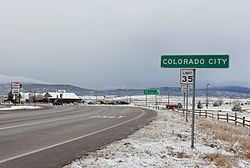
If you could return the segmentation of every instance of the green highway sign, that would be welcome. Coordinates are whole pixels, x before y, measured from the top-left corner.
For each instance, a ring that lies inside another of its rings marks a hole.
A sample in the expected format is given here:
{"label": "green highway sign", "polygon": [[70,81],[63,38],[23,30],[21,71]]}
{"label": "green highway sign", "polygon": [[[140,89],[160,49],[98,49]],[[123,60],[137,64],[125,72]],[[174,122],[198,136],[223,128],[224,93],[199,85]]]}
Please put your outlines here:
{"label": "green highway sign", "polygon": [[161,58],[161,68],[229,68],[229,55],[162,55]]}
{"label": "green highway sign", "polygon": [[159,90],[144,90],[144,95],[159,95]]}

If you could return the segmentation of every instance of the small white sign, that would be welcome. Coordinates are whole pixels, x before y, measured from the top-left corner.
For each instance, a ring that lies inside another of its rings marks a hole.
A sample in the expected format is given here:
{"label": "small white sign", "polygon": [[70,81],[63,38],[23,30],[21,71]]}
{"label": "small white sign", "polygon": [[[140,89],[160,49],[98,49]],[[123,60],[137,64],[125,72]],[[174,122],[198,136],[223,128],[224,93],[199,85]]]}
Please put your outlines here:
{"label": "small white sign", "polygon": [[181,92],[184,93],[188,93],[189,92],[189,88],[188,84],[182,84],[181,87]]}
{"label": "small white sign", "polygon": [[180,83],[183,84],[192,84],[193,82],[193,78],[194,80],[193,75],[193,69],[180,69]]}

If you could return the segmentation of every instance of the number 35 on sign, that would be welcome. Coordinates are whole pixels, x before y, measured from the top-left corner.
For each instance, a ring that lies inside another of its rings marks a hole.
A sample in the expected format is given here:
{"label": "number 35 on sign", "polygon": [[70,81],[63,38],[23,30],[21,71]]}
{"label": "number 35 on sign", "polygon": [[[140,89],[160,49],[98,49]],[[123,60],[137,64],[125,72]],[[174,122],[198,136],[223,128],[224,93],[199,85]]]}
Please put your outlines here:
{"label": "number 35 on sign", "polygon": [[193,77],[194,73],[193,75],[193,69],[180,69],[180,83],[183,84],[192,84],[193,82]]}

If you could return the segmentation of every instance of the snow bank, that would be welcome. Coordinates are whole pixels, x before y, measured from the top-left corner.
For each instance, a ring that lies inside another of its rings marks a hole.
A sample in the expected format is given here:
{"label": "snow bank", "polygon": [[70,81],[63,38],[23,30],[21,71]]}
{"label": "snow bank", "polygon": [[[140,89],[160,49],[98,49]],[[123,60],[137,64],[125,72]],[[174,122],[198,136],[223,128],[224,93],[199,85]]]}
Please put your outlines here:
{"label": "snow bank", "polygon": [[12,107],[0,108],[1,111],[8,110],[19,110],[34,109],[39,109],[42,107],[38,106],[10,106]]}

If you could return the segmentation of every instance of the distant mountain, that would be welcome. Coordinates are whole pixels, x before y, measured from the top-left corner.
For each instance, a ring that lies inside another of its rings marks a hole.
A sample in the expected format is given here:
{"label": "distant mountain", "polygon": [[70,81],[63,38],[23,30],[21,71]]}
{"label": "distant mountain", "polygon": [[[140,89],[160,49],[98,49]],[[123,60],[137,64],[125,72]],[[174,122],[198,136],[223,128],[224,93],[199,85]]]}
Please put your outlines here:
{"label": "distant mountain", "polygon": [[234,92],[241,93],[250,94],[250,88],[237,86],[225,86],[223,87],[215,87],[211,88],[211,90],[224,91],[230,92]]}
{"label": "distant mountain", "polygon": [[103,95],[101,96],[108,95],[115,95],[119,96],[134,95],[142,95],[143,93],[143,89],[110,89],[108,90],[102,90],[98,92],[98,95]]}
{"label": "distant mountain", "polygon": [[[102,93],[104,93],[112,95],[119,95],[117,96],[122,95],[144,95],[144,89],[112,89],[108,90],[102,90]],[[175,96],[179,96],[184,95],[181,92],[181,88],[175,87],[161,87],[157,88],[147,88],[150,89],[155,89],[160,91],[160,95],[168,95],[169,92],[169,95]]]}
{"label": "distant mountain", "polygon": [[[21,91],[26,92],[32,91],[33,90],[37,92],[42,92],[42,93],[46,92],[62,90],[66,90],[66,92],[73,92],[80,96],[88,95],[90,96],[94,96],[98,94],[99,96],[112,95],[118,96],[135,95],[143,95],[144,93],[144,89],[120,89],[98,90],[93,90],[74,86],[70,85],[52,84],[38,84],[24,83]],[[209,96],[220,97],[225,97],[240,98],[244,97],[246,98],[250,98],[250,88],[237,86],[226,86],[224,87],[209,87],[208,94],[209,92]],[[160,95],[180,96],[184,95],[183,94],[180,87],[160,87],[156,88],[148,88],[151,89],[155,89],[160,90]],[[8,84],[0,84],[0,94],[2,95],[6,95],[11,90],[10,87],[10,83],[6,83]],[[196,95],[199,96],[206,96],[207,92],[206,88],[202,89],[197,89],[196,91]],[[190,86],[190,91],[189,95],[192,95],[192,89]]]}
{"label": "distant mountain", "polygon": [[44,93],[45,92],[55,92],[59,90],[66,90],[66,92],[73,92],[80,96],[81,95],[85,95],[92,94],[93,90],[84,88],[82,88],[70,85],[54,84],[23,84],[23,90],[24,92],[28,92],[32,90],[36,90],[35,91]]}
{"label": "distant mountain", "polygon": [[[52,84],[39,84],[23,83],[23,88],[20,90],[23,92],[27,92],[34,91],[43,93],[48,92],[54,92],[60,90],[66,90],[66,92],[73,92],[80,96],[81,95],[94,95],[96,94],[94,90],[82,88],[70,85]],[[8,94],[8,93],[11,89],[10,83],[6,84],[0,84],[0,94]]]}
{"label": "distant mountain", "polygon": [[[223,87],[217,87],[209,88],[208,92],[209,96],[220,97],[227,97],[242,98],[240,97],[249,98],[250,96],[250,88],[245,87],[233,86],[227,86]],[[107,90],[101,91],[104,93],[114,95],[143,95],[144,93],[144,89],[115,89],[111,90]],[[169,94],[171,96],[183,96],[183,94],[180,87],[160,87],[156,88],[148,88],[151,89],[155,89],[160,91],[160,95],[167,95]],[[199,96],[206,96],[207,92],[207,89],[205,88],[203,89],[197,89],[196,91],[196,95]],[[192,95],[192,87],[190,87],[190,90],[189,95]]]}
{"label": "distant mountain", "polygon": [[[239,97],[237,98],[243,97],[247,98],[250,97],[250,88],[237,86],[226,86],[222,87],[209,87],[208,92],[209,96],[220,97]],[[181,89],[178,87],[163,87],[159,88],[154,88],[160,90],[161,95],[167,95],[168,93],[168,88],[169,90],[169,94],[171,95],[180,96],[184,94],[182,92],[181,94]],[[204,89],[196,89],[196,95],[199,96],[206,96],[207,94],[207,88],[202,88]],[[192,95],[192,87],[190,87],[190,91],[189,95]]]}
{"label": "distant mountain", "polygon": [[[250,88],[237,86],[224,86],[222,87],[212,87],[208,89],[208,93],[210,96],[219,97],[224,97],[241,98],[250,98]],[[198,95],[205,96],[206,96],[207,90],[205,87],[204,89],[202,89],[198,90]]]}

